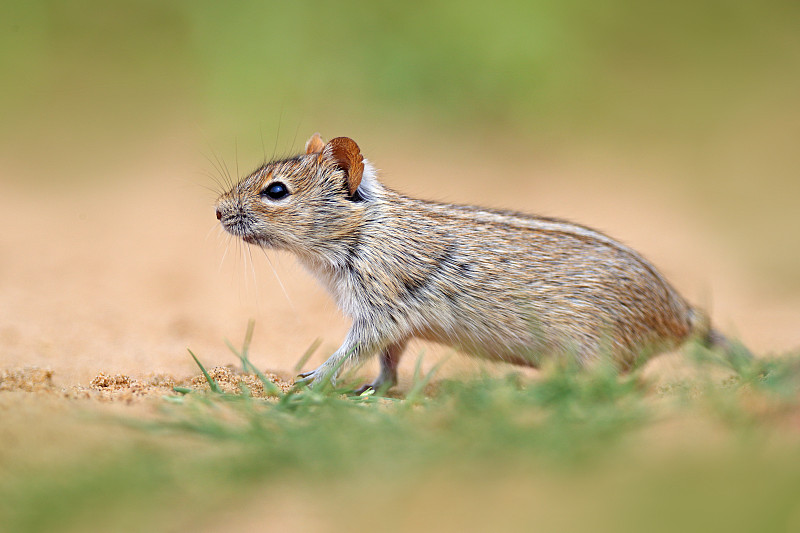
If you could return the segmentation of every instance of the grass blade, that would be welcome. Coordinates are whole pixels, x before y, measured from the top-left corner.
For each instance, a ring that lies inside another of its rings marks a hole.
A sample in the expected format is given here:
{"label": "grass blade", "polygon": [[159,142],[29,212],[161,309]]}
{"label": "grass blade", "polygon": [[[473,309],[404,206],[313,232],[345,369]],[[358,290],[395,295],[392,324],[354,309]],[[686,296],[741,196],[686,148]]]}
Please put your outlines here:
{"label": "grass blade", "polygon": [[199,360],[191,350],[187,348],[187,350],[190,354],[202,372],[209,385],[210,389],[215,393],[222,394],[223,392],[216,382],[209,374]]}
{"label": "grass blade", "polygon": [[295,365],[293,369],[295,372],[299,372],[319,347],[322,342],[321,338],[316,338],[309,347],[300,358]]}
{"label": "grass blade", "polygon": [[225,343],[230,350],[240,359],[243,373],[252,373],[256,375],[263,385],[265,394],[278,397],[282,396],[282,391],[270,380],[250,361],[248,356],[249,348],[252,338],[254,329],[255,321],[251,319],[248,324],[241,351],[237,350],[228,339],[225,339]]}
{"label": "grass blade", "polygon": [[252,339],[254,330],[255,322],[252,318],[248,322],[247,328],[241,352],[240,352],[243,365],[245,361],[254,371],[255,369],[250,363],[248,358],[249,354],[249,349]]}
{"label": "grass blade", "polygon": [[428,373],[421,377],[421,363],[424,354],[421,354],[418,359],[415,368],[413,383],[412,387],[406,395],[406,401],[410,404],[412,404],[424,397],[424,390],[443,365],[449,360],[449,356],[444,357],[434,365]]}

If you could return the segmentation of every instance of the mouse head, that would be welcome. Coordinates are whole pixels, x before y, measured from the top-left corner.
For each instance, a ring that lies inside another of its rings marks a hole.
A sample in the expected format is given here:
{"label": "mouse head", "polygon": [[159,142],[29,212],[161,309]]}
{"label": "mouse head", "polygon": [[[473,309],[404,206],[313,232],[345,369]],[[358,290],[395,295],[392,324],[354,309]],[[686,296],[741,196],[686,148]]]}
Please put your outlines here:
{"label": "mouse head", "polygon": [[302,255],[326,256],[330,260],[335,260],[337,255],[346,252],[351,242],[357,240],[361,220],[367,203],[373,200],[376,184],[371,166],[364,159],[357,144],[348,137],[337,137],[326,143],[315,133],[306,144],[305,153],[292,158],[267,163],[242,180],[217,200],[216,215],[225,230],[249,243],[267,247],[283,249]]}

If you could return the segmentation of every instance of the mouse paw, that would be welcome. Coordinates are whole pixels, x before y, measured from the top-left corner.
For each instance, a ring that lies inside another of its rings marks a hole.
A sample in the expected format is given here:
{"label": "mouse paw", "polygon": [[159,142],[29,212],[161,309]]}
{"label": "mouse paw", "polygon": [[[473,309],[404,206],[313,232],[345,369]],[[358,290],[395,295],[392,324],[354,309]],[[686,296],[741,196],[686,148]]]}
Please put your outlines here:
{"label": "mouse paw", "polygon": [[359,387],[353,391],[353,395],[359,396],[369,391],[377,391],[377,388],[372,384],[366,384]]}
{"label": "mouse paw", "polygon": [[352,392],[356,395],[361,395],[369,391],[373,391],[374,394],[383,395],[390,389],[396,385],[396,380],[385,380],[377,379],[372,383],[363,385]]}
{"label": "mouse paw", "polygon": [[294,381],[296,386],[299,385],[312,386],[314,383],[319,381],[319,377],[317,374],[316,370],[311,371],[298,374]]}
{"label": "mouse paw", "polygon": [[311,371],[300,373],[295,379],[295,385],[306,386],[312,388],[319,386],[324,383],[330,383],[331,385],[335,385],[335,377],[331,375],[330,371],[323,365]]}

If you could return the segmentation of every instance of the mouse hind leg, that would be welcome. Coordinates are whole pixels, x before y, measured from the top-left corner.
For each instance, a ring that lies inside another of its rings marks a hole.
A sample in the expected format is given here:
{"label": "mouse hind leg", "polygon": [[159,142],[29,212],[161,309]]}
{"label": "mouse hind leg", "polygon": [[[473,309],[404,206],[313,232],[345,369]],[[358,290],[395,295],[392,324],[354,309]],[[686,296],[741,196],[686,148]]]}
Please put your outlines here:
{"label": "mouse hind leg", "polygon": [[397,384],[397,368],[401,357],[409,340],[405,339],[387,346],[380,354],[380,371],[377,377],[372,383],[363,385],[354,392],[357,394],[361,394],[369,390],[380,391],[384,391],[388,390]]}

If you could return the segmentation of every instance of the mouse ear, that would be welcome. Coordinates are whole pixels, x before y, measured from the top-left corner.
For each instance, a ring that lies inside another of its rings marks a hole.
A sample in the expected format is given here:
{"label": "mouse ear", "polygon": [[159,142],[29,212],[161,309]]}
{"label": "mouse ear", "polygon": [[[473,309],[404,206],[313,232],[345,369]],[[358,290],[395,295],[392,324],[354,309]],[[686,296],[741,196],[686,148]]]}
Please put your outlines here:
{"label": "mouse ear", "polygon": [[306,155],[321,152],[325,144],[319,133],[314,133],[305,144],[305,151]]}
{"label": "mouse ear", "polygon": [[347,177],[347,183],[349,194],[353,195],[360,184],[364,169],[363,157],[357,144],[351,139],[347,137],[337,137],[328,142],[324,147],[321,154],[322,157],[331,160],[340,168],[344,171]]}

